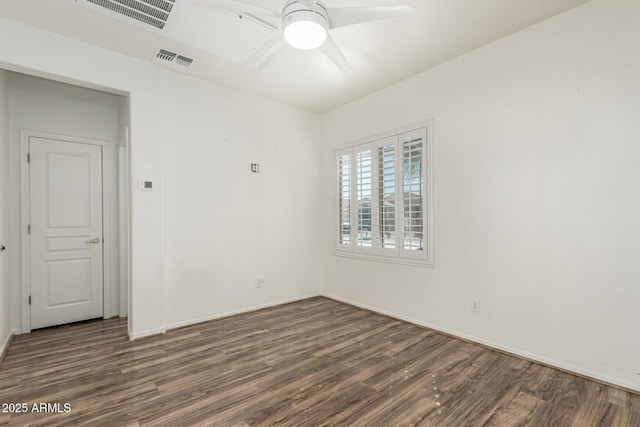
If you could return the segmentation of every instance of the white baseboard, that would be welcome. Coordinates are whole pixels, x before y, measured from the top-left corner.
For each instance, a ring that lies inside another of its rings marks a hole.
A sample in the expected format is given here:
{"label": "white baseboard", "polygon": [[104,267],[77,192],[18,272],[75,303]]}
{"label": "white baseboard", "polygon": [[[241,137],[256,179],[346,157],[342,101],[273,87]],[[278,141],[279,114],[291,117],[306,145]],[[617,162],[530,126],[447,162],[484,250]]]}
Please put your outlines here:
{"label": "white baseboard", "polygon": [[605,375],[572,365],[525,351],[496,343],[443,327],[439,325],[428,323],[382,309],[364,304],[334,295],[327,293],[321,293],[322,296],[332,299],[357,307],[378,313],[437,331],[494,349],[517,356],[534,361],[572,373],[602,382],[635,391],[640,393],[640,387],[638,384]]}
{"label": "white baseboard", "polygon": [[167,325],[166,329],[169,330],[192,325],[234,315],[255,311],[261,309],[294,302],[319,296],[320,296],[319,292],[302,296],[286,299],[271,302],[263,304],[230,311],[221,313],[218,313],[202,317],[174,323]]}
{"label": "white baseboard", "polygon": [[18,332],[19,331],[10,331],[6,338],[4,340],[0,345],[0,363],[3,361],[10,344],[13,338]]}
{"label": "white baseboard", "polygon": [[132,341],[137,339],[154,335],[162,334],[169,330],[192,325],[238,314],[255,311],[261,309],[298,301],[314,297],[321,296],[317,293],[315,293],[287,299],[275,301],[259,305],[244,308],[210,315],[169,324],[164,328],[159,328],[143,331],[134,331],[128,330],[129,339]]}
{"label": "white baseboard", "polygon": [[137,339],[154,335],[164,334],[167,330],[164,328],[154,328],[156,329],[152,329],[144,331],[139,331],[141,332],[128,330],[129,340],[132,341],[136,339]]}

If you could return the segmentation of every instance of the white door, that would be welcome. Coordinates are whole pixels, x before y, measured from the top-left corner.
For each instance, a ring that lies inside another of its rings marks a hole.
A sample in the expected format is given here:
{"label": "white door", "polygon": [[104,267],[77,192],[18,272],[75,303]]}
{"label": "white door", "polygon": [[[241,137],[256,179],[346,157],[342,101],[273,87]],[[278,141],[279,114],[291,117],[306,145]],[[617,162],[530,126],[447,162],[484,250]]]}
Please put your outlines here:
{"label": "white door", "polygon": [[103,231],[102,208],[102,146],[31,136],[29,140],[29,190],[31,323],[32,329],[89,319],[103,316]]}

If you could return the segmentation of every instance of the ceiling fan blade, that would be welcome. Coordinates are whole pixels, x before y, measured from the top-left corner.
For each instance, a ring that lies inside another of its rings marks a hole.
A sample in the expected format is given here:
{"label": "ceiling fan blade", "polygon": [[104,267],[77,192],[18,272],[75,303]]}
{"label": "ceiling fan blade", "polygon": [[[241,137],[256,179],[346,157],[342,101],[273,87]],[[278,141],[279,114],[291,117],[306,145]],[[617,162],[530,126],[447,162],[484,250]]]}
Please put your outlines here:
{"label": "ceiling fan blade", "polygon": [[245,18],[253,22],[266,28],[274,31],[278,29],[278,27],[270,22],[266,21],[266,20],[251,13],[247,12],[238,11],[229,9],[234,13],[243,18]]}
{"label": "ceiling fan blade", "polygon": [[324,43],[319,49],[346,74],[351,74],[354,72],[353,68],[344,55],[333,39],[329,34]]}
{"label": "ceiling fan blade", "polygon": [[195,6],[212,9],[223,10],[228,10],[234,13],[248,17],[251,16],[260,15],[267,18],[272,18],[280,20],[282,19],[282,14],[278,12],[255,3],[244,0],[191,0],[193,5]]}
{"label": "ceiling fan blade", "polygon": [[[253,2],[246,0],[231,0],[239,5],[246,6],[254,9],[261,14],[266,17],[273,18],[282,19],[282,15],[281,11],[277,11],[266,7],[258,2]],[[265,2],[260,2],[261,3]]]}
{"label": "ceiling fan blade", "polygon": [[317,4],[317,0],[298,0],[298,2],[303,4],[310,8],[310,9],[315,11]]}
{"label": "ceiling fan blade", "polygon": [[398,17],[407,16],[411,14],[413,10],[413,6],[409,5],[397,5],[393,6],[354,7],[336,8],[327,8],[327,12],[331,29],[367,22],[388,19]]}
{"label": "ceiling fan blade", "polygon": [[246,63],[255,71],[262,69],[267,63],[271,61],[276,54],[281,50],[285,43],[282,30],[281,29],[276,32],[256,50]]}

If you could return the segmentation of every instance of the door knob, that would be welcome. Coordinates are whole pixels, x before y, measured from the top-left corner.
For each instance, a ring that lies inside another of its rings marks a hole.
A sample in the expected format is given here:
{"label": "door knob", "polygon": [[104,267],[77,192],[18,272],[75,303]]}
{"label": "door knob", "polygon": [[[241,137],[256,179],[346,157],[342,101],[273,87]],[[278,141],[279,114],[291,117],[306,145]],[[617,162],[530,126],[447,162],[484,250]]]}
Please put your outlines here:
{"label": "door knob", "polygon": [[86,241],[85,242],[85,243],[96,244],[100,243],[101,241],[101,239],[97,237]]}

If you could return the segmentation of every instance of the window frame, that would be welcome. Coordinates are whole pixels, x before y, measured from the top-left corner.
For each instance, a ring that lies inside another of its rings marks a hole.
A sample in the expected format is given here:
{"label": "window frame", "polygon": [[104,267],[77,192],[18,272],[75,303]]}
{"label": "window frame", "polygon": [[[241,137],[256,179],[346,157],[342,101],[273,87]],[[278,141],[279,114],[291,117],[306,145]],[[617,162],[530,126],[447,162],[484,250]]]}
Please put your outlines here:
{"label": "window frame", "polygon": [[[335,256],[348,257],[377,261],[428,267],[434,267],[434,252],[433,201],[434,197],[433,140],[434,126],[433,119],[395,129],[346,144],[334,146],[333,189],[333,252]],[[417,136],[421,136],[423,141],[420,174],[422,216],[420,225],[422,234],[422,250],[404,250],[405,226],[403,167],[403,142],[411,140]],[[393,231],[395,235],[395,247],[383,247],[380,231],[380,186],[381,178],[378,158],[379,148],[394,146],[394,208]],[[358,225],[358,192],[357,165],[358,153],[370,152],[370,220],[371,224],[370,235],[371,246],[357,245]],[[342,205],[339,201],[343,194],[339,186],[344,181],[339,178],[339,158],[344,155],[349,155],[349,205],[350,211],[348,244],[341,243],[345,239],[344,227],[340,222],[341,214],[337,211]]]}

